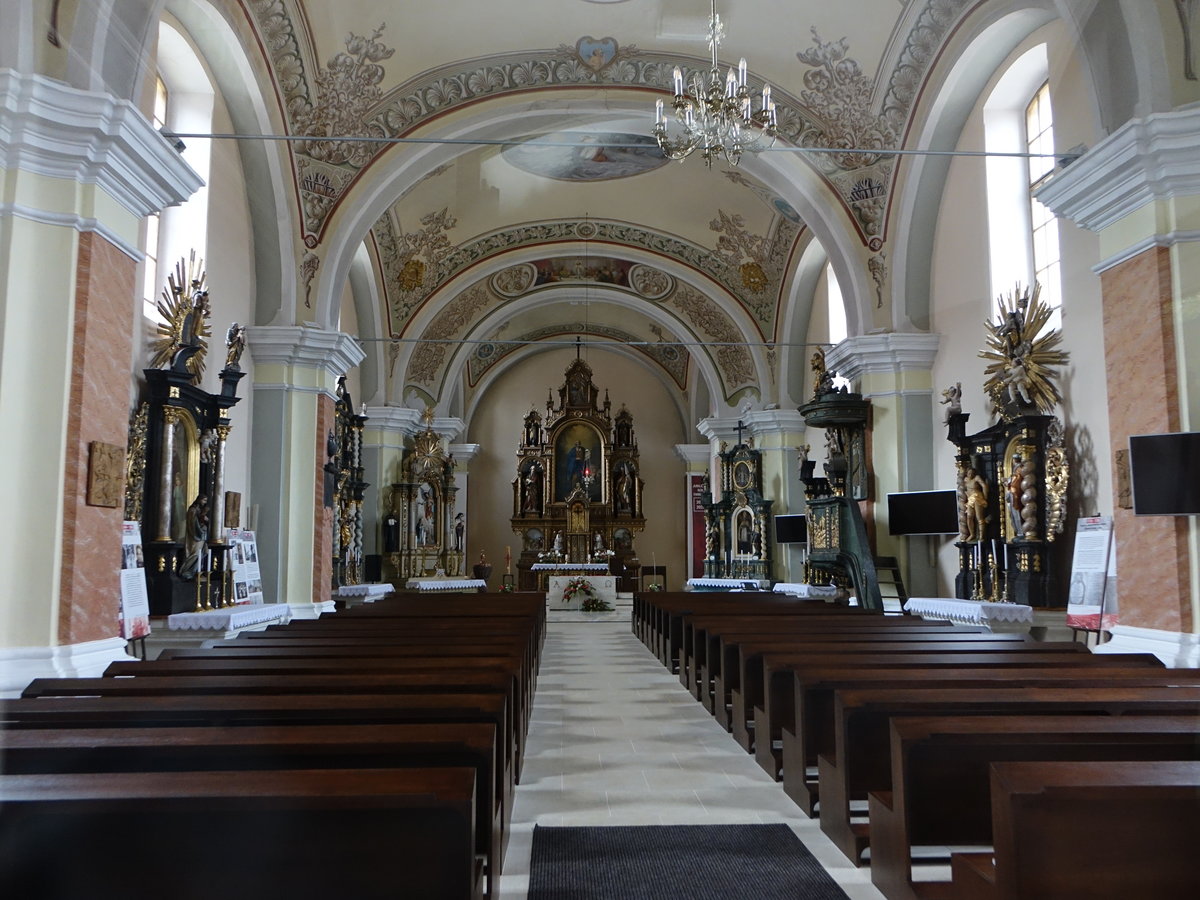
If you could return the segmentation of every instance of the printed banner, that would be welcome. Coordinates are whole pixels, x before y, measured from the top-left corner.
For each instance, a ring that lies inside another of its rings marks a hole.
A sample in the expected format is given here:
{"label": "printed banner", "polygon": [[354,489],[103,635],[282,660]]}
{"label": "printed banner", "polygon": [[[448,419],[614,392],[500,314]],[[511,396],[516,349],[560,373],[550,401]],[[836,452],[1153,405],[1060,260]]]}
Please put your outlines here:
{"label": "printed banner", "polygon": [[120,635],[127,640],[142,638],[150,634],[149,607],[144,567],[144,558],[139,523],[135,521],[124,521],[122,528],[122,557],[120,573]]}
{"label": "printed banner", "polygon": [[1067,607],[1066,623],[1069,627],[1094,631],[1109,631],[1117,624],[1118,616],[1116,585],[1116,553],[1113,545],[1112,518],[1107,515],[1080,519],[1077,526]]}

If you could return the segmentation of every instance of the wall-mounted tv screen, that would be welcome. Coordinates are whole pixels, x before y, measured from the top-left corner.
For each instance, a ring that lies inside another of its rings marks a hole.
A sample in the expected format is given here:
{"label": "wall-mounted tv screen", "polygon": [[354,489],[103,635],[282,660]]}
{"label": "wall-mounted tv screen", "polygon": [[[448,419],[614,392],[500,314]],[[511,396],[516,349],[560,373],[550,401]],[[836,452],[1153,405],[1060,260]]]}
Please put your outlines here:
{"label": "wall-mounted tv screen", "polygon": [[1129,462],[1134,514],[1139,515],[1200,515],[1200,432],[1175,433],[1129,436]]}
{"label": "wall-mounted tv screen", "polygon": [[779,515],[774,517],[775,527],[775,538],[777,544],[799,543],[807,543],[807,536],[806,517],[803,513],[793,515]]}
{"label": "wall-mounted tv screen", "polygon": [[954,490],[891,493],[887,495],[889,535],[934,535],[957,534],[959,530],[956,494]]}

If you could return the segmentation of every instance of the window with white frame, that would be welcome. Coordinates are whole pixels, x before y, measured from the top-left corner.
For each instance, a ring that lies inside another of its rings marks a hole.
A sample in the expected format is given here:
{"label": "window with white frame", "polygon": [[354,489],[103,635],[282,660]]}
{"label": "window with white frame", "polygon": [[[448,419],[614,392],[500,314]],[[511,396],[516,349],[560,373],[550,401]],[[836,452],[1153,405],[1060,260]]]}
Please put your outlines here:
{"label": "window with white frame", "polygon": [[[142,298],[143,298],[143,316],[158,322],[161,318],[157,311],[157,299],[159,291],[159,269],[161,214],[153,213],[146,217],[145,225]],[[166,84],[161,75],[157,75],[152,113],[152,125],[159,131],[166,126],[169,97]]]}
{"label": "window with white frame", "polygon": [[1031,213],[1030,226],[1034,276],[1041,289],[1041,297],[1046,306],[1054,310],[1050,323],[1051,327],[1061,327],[1061,287],[1059,241],[1057,219],[1033,194],[1048,178],[1054,167],[1054,144],[1053,121],[1048,81],[1036,92],[1026,108],[1025,119],[1026,144],[1030,155],[1028,159],[1028,186]]}
{"label": "window with white frame", "polygon": [[848,333],[847,319],[843,295],[835,272],[831,263],[827,263],[825,272],[827,287],[828,340],[830,344],[836,345],[846,338]]}
{"label": "window with white frame", "polygon": [[1007,297],[1015,290],[1039,282],[1043,301],[1054,310],[1050,325],[1059,328],[1062,297],[1057,222],[1053,214],[1031,195],[1049,177],[1054,167],[1054,138],[1048,74],[1048,52],[1045,44],[1038,44],[1014,60],[997,81],[984,106],[985,147],[989,154],[986,163],[987,207],[991,298]]}

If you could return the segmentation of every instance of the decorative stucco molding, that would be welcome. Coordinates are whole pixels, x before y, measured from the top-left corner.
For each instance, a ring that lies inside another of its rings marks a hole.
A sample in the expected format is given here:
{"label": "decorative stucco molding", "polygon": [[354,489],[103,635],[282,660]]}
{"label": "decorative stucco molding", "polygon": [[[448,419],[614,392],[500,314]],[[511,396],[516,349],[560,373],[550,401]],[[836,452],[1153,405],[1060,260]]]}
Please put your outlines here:
{"label": "decorative stucco molding", "polygon": [[940,341],[940,336],[936,334],[908,333],[888,333],[849,337],[826,352],[826,366],[852,381],[868,374],[894,374],[906,371],[927,371],[932,369]]}

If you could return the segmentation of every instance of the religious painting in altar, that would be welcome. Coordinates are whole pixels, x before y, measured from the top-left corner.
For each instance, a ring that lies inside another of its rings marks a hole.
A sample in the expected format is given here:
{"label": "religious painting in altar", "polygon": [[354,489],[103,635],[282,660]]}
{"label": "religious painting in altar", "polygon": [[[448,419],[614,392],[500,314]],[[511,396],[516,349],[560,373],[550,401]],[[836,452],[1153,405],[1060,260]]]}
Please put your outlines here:
{"label": "religious painting in altar", "polygon": [[186,515],[189,506],[200,492],[200,453],[199,434],[193,417],[186,409],[180,408],[168,426],[173,433],[168,443],[171,448],[171,506],[169,535],[172,541],[183,543],[186,536]]}
{"label": "religious painting in altar", "polygon": [[564,502],[578,482],[583,485],[590,500],[596,502],[602,500],[603,480],[597,475],[604,470],[603,443],[599,432],[592,426],[579,422],[572,422],[561,427],[555,435],[555,490],[554,501]]}

